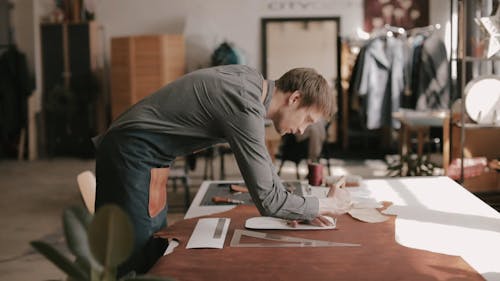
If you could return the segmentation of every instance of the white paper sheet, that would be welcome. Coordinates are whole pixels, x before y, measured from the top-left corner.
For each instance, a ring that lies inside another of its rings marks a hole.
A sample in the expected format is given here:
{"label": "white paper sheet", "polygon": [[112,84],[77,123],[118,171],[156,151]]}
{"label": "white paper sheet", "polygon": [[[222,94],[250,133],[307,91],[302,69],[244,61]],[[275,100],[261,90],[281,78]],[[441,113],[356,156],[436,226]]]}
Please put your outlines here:
{"label": "white paper sheet", "polygon": [[186,247],[187,249],[200,248],[216,248],[221,249],[223,248],[225,239],[230,222],[230,218],[204,218],[198,220],[197,224],[190,238]]}
{"label": "white paper sheet", "polygon": [[174,250],[179,244],[179,242],[177,240],[173,239],[169,239],[168,242],[169,242],[167,248],[164,253],[163,256],[168,255],[174,252]]}

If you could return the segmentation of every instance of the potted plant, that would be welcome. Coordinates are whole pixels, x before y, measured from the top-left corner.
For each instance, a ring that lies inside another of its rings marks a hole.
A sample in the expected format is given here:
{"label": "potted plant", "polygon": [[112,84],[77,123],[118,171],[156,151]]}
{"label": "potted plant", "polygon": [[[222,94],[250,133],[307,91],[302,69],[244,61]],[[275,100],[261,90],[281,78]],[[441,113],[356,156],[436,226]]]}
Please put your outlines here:
{"label": "potted plant", "polygon": [[[84,207],[70,207],[63,212],[63,225],[66,242],[69,249],[75,257],[73,261],[49,244],[42,241],[31,241],[31,245],[60,269],[67,274],[69,281],[116,281],[116,270],[119,264],[125,261],[132,252],[133,238],[133,230],[132,225],[125,212],[115,205],[107,205],[100,208],[93,217]],[[130,274],[120,279],[124,281],[132,280],[153,281],[168,280],[172,279],[149,276],[134,276]]]}

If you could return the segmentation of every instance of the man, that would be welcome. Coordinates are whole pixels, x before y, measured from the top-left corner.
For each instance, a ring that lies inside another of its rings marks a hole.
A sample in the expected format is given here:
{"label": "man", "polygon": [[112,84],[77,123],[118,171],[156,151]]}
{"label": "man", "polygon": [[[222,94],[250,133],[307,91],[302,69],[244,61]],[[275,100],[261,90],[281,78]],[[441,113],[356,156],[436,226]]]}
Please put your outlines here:
{"label": "man", "polygon": [[151,238],[153,234],[166,225],[166,183],[170,164],[175,158],[221,142],[228,142],[234,154],[242,175],[254,202],[261,214],[295,220],[306,220],[318,225],[326,225],[330,223],[324,216],[345,212],[345,201],[339,196],[323,199],[293,195],[286,191],[277,175],[265,145],[265,118],[271,119],[280,134],[303,132],[307,126],[333,114],[333,97],[324,78],[311,69],[301,68],[291,70],[276,81],[266,80],[254,69],[241,65],[227,65],[194,71],[167,85],[133,106],[114,121],[106,133],[95,140],[97,146],[96,171],[97,182],[96,209],[107,203],[115,203],[122,207],[131,217],[135,232],[134,254],[120,269],[120,275],[134,269],[138,273],[147,272],[166,247],[165,241]]}

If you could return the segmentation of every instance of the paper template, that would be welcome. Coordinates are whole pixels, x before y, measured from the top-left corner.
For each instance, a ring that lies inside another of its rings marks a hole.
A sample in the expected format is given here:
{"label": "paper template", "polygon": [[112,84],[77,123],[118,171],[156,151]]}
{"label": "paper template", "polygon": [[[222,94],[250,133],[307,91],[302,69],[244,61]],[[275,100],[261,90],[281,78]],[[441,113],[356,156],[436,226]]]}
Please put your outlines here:
{"label": "paper template", "polygon": [[224,245],[225,238],[229,227],[230,222],[230,218],[202,218],[204,219],[199,219],[186,247],[187,249],[202,248],[215,248],[222,249]]}
{"label": "paper template", "polygon": [[372,223],[376,223],[383,222],[389,219],[389,217],[381,214],[377,209],[369,208],[365,208],[363,209],[351,209],[348,213],[354,218],[364,222]]}
{"label": "paper template", "polygon": [[330,217],[324,216],[333,224],[330,226],[317,226],[306,224],[301,223],[294,227],[288,225],[288,221],[283,219],[272,217],[267,217],[263,216],[261,217],[255,217],[247,219],[245,223],[245,227],[249,229],[259,229],[292,230],[320,230],[335,229],[336,225],[336,220]]}

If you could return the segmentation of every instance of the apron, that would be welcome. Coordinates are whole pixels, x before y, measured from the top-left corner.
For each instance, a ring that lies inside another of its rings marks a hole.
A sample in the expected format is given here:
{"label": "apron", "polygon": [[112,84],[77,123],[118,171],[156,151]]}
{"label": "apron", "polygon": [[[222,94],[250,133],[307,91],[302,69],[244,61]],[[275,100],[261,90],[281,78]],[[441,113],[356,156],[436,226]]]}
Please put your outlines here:
{"label": "apron", "polygon": [[163,253],[167,246],[167,240],[152,237],[154,233],[167,225],[167,183],[169,171],[169,167],[177,155],[182,154],[189,149],[174,137],[167,137],[157,133],[145,132],[137,130],[111,130],[103,137],[97,150],[96,163],[96,176],[97,184],[95,210],[106,204],[117,204],[127,213],[132,222],[134,229],[134,249],[130,258],[118,268],[118,276],[121,276],[133,270],[139,274],[146,273]]}

